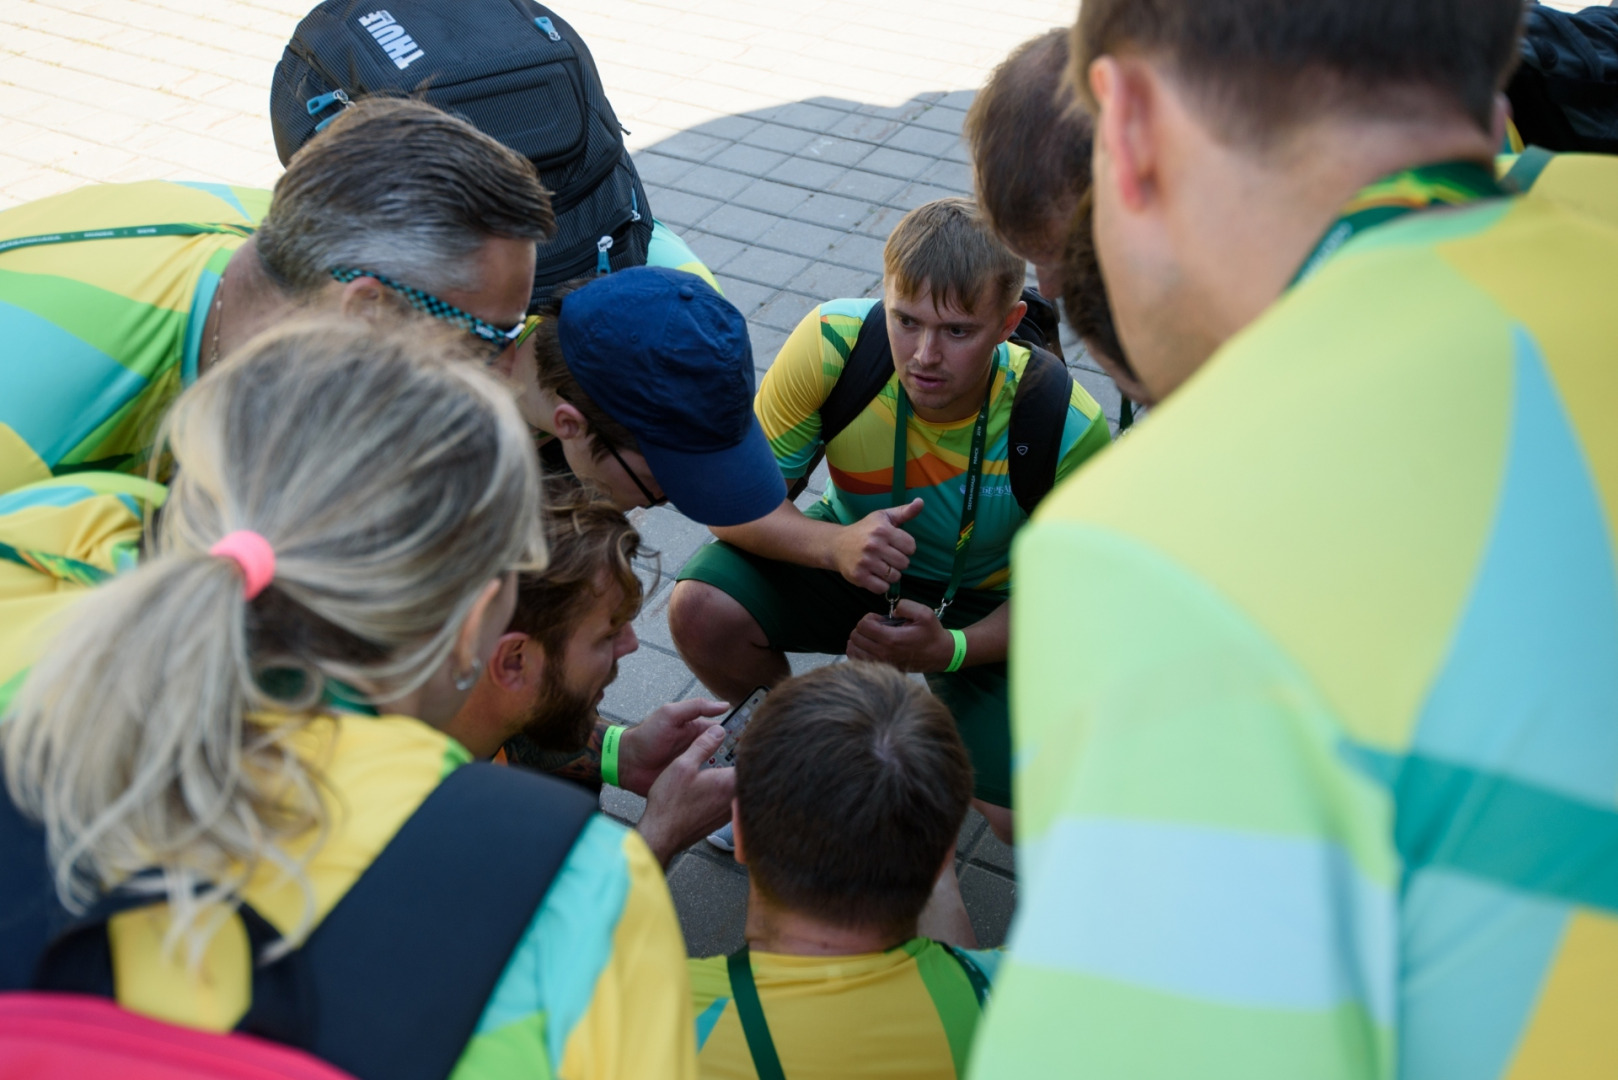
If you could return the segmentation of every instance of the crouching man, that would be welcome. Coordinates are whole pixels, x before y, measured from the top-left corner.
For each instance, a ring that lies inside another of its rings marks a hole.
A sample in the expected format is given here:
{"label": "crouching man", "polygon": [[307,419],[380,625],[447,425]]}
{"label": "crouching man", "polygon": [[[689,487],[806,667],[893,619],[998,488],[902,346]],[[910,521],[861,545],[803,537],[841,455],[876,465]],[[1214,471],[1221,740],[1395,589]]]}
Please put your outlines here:
{"label": "crouching man", "polygon": [[596,787],[604,780],[648,798],[647,809],[637,829],[665,868],[673,856],[727,819],[733,786],[731,769],[699,770],[724,737],[714,718],[728,710],[725,702],[697,699],[661,706],[637,726],[618,727],[600,719],[596,709],[617,674],[617,660],[639,648],[632,621],[641,607],[643,589],[632,562],[641,551],[639,533],[605,496],[592,487],[561,483],[548,486],[545,514],[549,561],[544,572],[522,576],[514,615],[489,664],[448,731],[475,755],[486,759],[502,753],[511,763],[537,768]]}
{"label": "crouching man", "polygon": [[[791,481],[807,475],[823,450],[831,474],[824,499],[802,513],[790,500],[751,523],[713,530],[722,542],[700,549],[683,568],[669,607],[671,633],[682,655],[707,688],[732,701],[789,676],[785,652],[838,653],[922,673],[953,713],[974,762],[977,798],[992,807],[1011,806],[1006,666],[1011,540],[1040,496],[1109,442],[1110,432],[1099,406],[1055,358],[1012,340],[1023,316],[1024,263],[996,239],[971,201],[951,197],[921,206],[904,217],[885,248],[885,305],[871,299],[833,299],[811,311],[790,336],[762,383],[754,406],[782,473]],[[1008,815],[985,812],[1004,838]]]}
{"label": "crouching man", "polygon": [[[951,862],[972,791],[971,766],[947,709],[923,687],[883,664],[849,663],[828,666],[782,684],[761,705],[739,743],[733,816],[735,855],[751,870],[745,948],[731,956],[691,961],[701,1076],[711,1078],[951,1078],[963,1075],[977,1021],[987,997],[997,954],[967,951],[918,934],[918,920],[927,909],[927,931],[971,944]],[[936,885],[953,900],[952,921],[942,903],[927,908]]]}

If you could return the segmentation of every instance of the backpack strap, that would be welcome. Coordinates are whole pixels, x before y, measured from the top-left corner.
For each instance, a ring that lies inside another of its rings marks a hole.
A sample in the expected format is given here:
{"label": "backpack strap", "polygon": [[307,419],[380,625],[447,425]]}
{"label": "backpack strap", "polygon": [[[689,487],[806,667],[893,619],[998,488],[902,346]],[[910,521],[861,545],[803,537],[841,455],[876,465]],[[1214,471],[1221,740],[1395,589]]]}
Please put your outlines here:
{"label": "backpack strap", "polygon": [[1054,485],[1061,452],[1061,438],[1073,390],[1073,379],[1065,364],[1053,354],[1035,344],[1013,338],[1013,342],[1029,349],[1030,356],[1017,385],[1008,427],[1008,437],[1010,454],[1008,469],[1012,493],[1025,514],[1030,515]]}
{"label": "backpack strap", "polygon": [[938,942],[961,967],[972,989],[980,1010],[987,1009],[990,993],[990,984],[988,978],[972,959],[964,951],[953,945],[943,942]]}
{"label": "backpack strap", "polygon": [[1521,194],[1528,193],[1544,170],[1554,159],[1556,154],[1539,146],[1527,146],[1518,156],[1511,168],[1501,180],[1501,185],[1509,191]]}
{"label": "backpack strap", "polygon": [[[567,783],[521,770],[480,763],[460,767],[438,785],[302,946],[273,963],[254,968],[252,1005],[236,1029],[296,1046],[354,1075],[402,1080],[444,1080],[458,1061],[506,964],[581,830],[596,811],[596,801]],[[56,935],[39,958],[35,987],[112,996],[112,969],[105,922],[120,911],[152,903],[151,896],[119,893]],[[244,904],[239,911],[256,954],[279,937],[266,921]]]}

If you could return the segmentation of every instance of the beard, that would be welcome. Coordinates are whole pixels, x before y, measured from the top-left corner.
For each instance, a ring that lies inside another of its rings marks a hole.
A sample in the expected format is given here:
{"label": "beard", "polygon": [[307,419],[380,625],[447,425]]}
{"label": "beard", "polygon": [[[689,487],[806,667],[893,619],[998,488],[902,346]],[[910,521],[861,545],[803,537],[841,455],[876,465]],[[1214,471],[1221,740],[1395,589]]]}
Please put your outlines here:
{"label": "beard", "polygon": [[543,752],[572,754],[585,749],[597,718],[595,703],[597,696],[616,678],[618,669],[615,662],[604,682],[581,690],[568,684],[558,665],[547,664],[540,692],[527,721],[522,728],[519,738],[526,740],[532,749]]}

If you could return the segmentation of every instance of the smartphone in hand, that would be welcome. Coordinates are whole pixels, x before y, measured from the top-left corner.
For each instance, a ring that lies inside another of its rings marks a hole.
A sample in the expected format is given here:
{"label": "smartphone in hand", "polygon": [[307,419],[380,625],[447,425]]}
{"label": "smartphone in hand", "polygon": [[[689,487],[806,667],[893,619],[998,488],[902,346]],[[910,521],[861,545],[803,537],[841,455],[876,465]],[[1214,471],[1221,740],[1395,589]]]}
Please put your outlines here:
{"label": "smartphone in hand", "polygon": [[701,768],[728,767],[734,766],[737,742],[754,712],[767,694],[767,688],[758,687],[739,705],[730,712],[721,722],[726,734],[722,743]]}

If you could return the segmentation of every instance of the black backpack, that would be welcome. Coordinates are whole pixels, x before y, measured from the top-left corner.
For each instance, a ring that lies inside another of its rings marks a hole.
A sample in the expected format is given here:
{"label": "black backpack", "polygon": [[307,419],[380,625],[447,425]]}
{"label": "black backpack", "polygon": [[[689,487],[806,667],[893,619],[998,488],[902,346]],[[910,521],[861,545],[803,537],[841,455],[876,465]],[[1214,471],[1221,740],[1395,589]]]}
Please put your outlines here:
{"label": "black backpack", "polygon": [[608,100],[587,45],[565,20],[534,0],[325,0],[300,22],[278,65],[272,82],[271,117],[277,151],[282,163],[353,100],[369,94],[413,95],[459,116],[531,160],[551,195],[558,228],[555,238],[540,248],[534,302],[542,301],[556,284],[596,272],[603,252],[611,270],[645,264],[653,224],[646,194],[623,140],[623,130]]}
{"label": "black backpack", "polygon": [[[596,800],[561,780],[478,762],[454,770],[426,799],[302,945],[272,962],[253,965],[251,1005],[234,1030],[297,1048],[358,1077],[398,1080],[441,1080],[453,1071],[500,977],[572,846],[597,809]],[[127,889],[106,897],[83,916],[73,916],[57,900],[42,827],[24,818],[0,786],[0,959],[0,993],[27,990],[115,998],[115,980],[107,924],[115,914],[154,903],[152,895]],[[279,937],[264,918],[245,904],[238,911],[256,956]]]}
{"label": "black backpack", "polygon": [[1507,88],[1515,123],[1525,143],[1558,152],[1618,153],[1618,9],[1593,6],[1573,15],[1537,4],[1528,8],[1521,48],[1521,61]]}
{"label": "black backpack", "polygon": [[[1008,426],[1010,487],[1021,509],[1029,516],[1054,485],[1063,428],[1073,389],[1073,379],[1064,362],[1047,345],[1057,341],[1058,326],[1054,307],[1034,289],[1025,289],[1021,297],[1029,308],[1011,341],[1030,349],[1030,358],[1018,383]],[[840,375],[821,408],[821,446],[802,476],[790,486],[789,498],[798,498],[831,442],[871,403],[894,375],[892,352],[886,329],[884,305],[879,301],[865,316],[859,334]]]}

